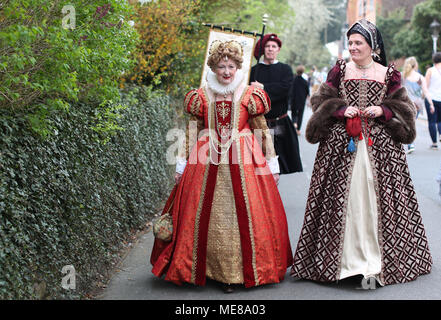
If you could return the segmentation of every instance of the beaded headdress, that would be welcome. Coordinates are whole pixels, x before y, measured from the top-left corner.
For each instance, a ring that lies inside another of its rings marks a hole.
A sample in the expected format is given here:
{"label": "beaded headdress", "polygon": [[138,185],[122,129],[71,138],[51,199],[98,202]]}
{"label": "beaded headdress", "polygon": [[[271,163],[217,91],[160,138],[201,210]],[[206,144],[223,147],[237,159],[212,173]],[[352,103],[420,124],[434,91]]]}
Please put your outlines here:
{"label": "beaded headdress", "polygon": [[381,34],[378,29],[374,24],[369,21],[365,19],[361,19],[352,25],[347,32],[347,37],[354,33],[358,33],[362,35],[367,41],[369,45],[373,51],[372,55],[374,60],[380,63],[385,66],[387,66],[386,58],[386,54],[384,48],[384,46]]}

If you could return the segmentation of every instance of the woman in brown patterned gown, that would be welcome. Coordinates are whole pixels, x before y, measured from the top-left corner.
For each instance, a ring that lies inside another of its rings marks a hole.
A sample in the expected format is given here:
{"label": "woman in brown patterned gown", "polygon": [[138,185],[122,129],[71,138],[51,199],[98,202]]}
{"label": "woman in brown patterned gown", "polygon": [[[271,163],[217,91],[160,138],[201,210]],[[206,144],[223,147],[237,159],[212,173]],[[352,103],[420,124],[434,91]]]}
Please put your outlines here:
{"label": "woman in brown patterned gown", "polygon": [[373,278],[381,285],[407,282],[431,271],[432,260],[414,189],[409,172],[405,153],[402,144],[411,143],[416,137],[415,120],[416,109],[401,84],[400,72],[392,65],[387,65],[381,35],[376,26],[365,20],[360,20],[351,27],[347,33],[351,62],[339,60],[329,73],[327,80],[311,99],[313,114],[307,125],[306,137],[309,142],[319,144],[310,185],[304,222],[295,254],[291,274],[295,277],[326,282],[335,281],[354,276],[363,276],[362,287],[366,288],[367,281],[374,284]]}
{"label": "woman in brown patterned gown", "polygon": [[[165,280],[180,284],[186,282],[204,286],[207,278],[221,282],[226,293],[234,291],[232,285],[242,284],[248,287],[281,282],[292,263],[292,253],[288,235],[288,228],[284,208],[276,184],[279,178],[278,161],[264,115],[270,110],[270,99],[264,90],[247,85],[245,74],[241,72],[243,50],[237,41],[215,41],[211,44],[208,62],[210,69],[207,78],[207,85],[190,91],[186,96],[184,106],[198,130],[198,140],[191,146],[191,138],[187,137],[186,151],[178,162],[175,179],[177,183],[175,202],[172,210],[173,222],[173,237],[171,243],[156,239],[151,258],[152,272],[159,277],[165,274]],[[263,141],[258,141],[256,132],[258,128]]]}

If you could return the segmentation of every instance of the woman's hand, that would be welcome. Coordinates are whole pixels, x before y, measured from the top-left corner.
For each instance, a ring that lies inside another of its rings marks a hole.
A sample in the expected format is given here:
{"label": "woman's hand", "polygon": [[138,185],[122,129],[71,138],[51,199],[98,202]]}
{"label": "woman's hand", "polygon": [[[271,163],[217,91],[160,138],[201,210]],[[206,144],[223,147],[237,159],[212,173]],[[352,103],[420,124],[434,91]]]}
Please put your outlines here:
{"label": "woman's hand", "polygon": [[381,116],[384,114],[383,109],[379,106],[369,106],[371,107],[367,107],[363,112],[362,110],[362,115],[368,118],[376,118]]}
{"label": "woman's hand", "polygon": [[264,85],[261,83],[257,81],[253,81],[255,82],[251,82],[250,85],[261,89],[264,89]]}
{"label": "woman's hand", "polygon": [[177,183],[178,185],[182,177],[182,174],[178,173],[175,173],[175,177],[174,177],[176,185]]}
{"label": "woman's hand", "polygon": [[348,106],[344,114],[345,117],[349,118],[353,118],[359,115],[359,110],[357,108],[350,106]]}
{"label": "woman's hand", "polygon": [[274,178],[277,186],[279,183],[280,177],[278,173],[274,174],[273,175]]}
{"label": "woman's hand", "polygon": [[430,113],[433,114],[434,114],[435,110],[433,103],[430,105]]}

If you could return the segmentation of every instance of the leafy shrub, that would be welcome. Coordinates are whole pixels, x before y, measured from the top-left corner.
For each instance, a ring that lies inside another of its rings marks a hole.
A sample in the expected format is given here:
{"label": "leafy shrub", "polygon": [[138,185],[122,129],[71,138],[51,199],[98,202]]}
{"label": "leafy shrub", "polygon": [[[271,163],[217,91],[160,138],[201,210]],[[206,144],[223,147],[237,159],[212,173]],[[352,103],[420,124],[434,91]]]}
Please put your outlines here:
{"label": "leafy shrub", "polygon": [[[133,61],[130,57],[131,52],[135,47],[139,37],[136,30],[127,23],[133,7],[124,1],[112,0],[96,0],[92,1],[72,0],[68,2],[60,0],[49,1],[41,0],[13,0],[0,3],[0,107],[17,110],[29,121],[32,129],[44,136],[52,132],[50,125],[46,120],[53,110],[68,110],[72,101],[79,101],[95,106],[98,115],[102,113],[101,107],[117,101],[119,97],[118,86],[121,75],[133,67]],[[112,132],[113,126],[106,127],[106,117],[102,117],[101,128]]]}
{"label": "leafy shrub", "polygon": [[[35,135],[24,118],[6,109],[0,109],[0,299],[70,298],[83,297],[99,272],[106,268],[118,249],[120,244],[132,230],[144,225],[170,190],[170,168],[165,161],[166,146],[165,135],[173,120],[173,112],[166,95],[151,92],[148,88],[130,87],[121,92],[122,103],[129,107],[120,110],[121,117],[116,121],[123,130],[117,132],[105,145],[101,142],[96,131],[90,128],[94,126],[95,106],[79,103],[68,112],[53,113],[50,120],[57,133],[43,140],[40,135]],[[63,265],[73,265],[77,273],[77,289],[72,292],[61,287]]]}
{"label": "leafy shrub", "polygon": [[136,64],[134,70],[123,80],[140,84],[157,86],[161,84],[169,91],[176,92],[182,87],[196,86],[200,80],[201,66],[203,62],[208,29],[202,26],[200,19],[202,0],[159,0],[141,3],[132,0],[136,13],[133,18],[137,30],[141,39],[134,53]]}

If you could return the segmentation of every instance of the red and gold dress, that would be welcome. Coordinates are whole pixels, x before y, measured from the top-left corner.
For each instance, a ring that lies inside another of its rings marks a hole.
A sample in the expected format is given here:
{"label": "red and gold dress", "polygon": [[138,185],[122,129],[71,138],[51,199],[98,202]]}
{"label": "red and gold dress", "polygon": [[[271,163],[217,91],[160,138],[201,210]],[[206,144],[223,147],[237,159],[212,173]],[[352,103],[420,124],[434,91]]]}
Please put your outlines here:
{"label": "red and gold dress", "polygon": [[[265,159],[276,158],[270,135],[263,115],[270,110],[270,101],[265,91],[242,84],[235,90],[232,101],[217,101],[215,94],[207,87],[190,91],[185,97],[185,108],[192,116],[192,120],[197,121],[199,137],[194,145],[187,144],[188,157],[186,166],[177,189],[172,211],[174,231],[172,241],[167,243],[156,239],[151,258],[152,272],[159,277],[165,274],[165,280],[180,284],[186,282],[204,286],[207,277],[223,283],[234,284],[243,284],[247,287],[280,282],[284,277],[288,268],[292,263],[292,255],[285,212],[274,178]],[[258,136],[252,133],[257,129],[261,129]],[[262,144],[258,142],[260,135],[263,139]]]}

